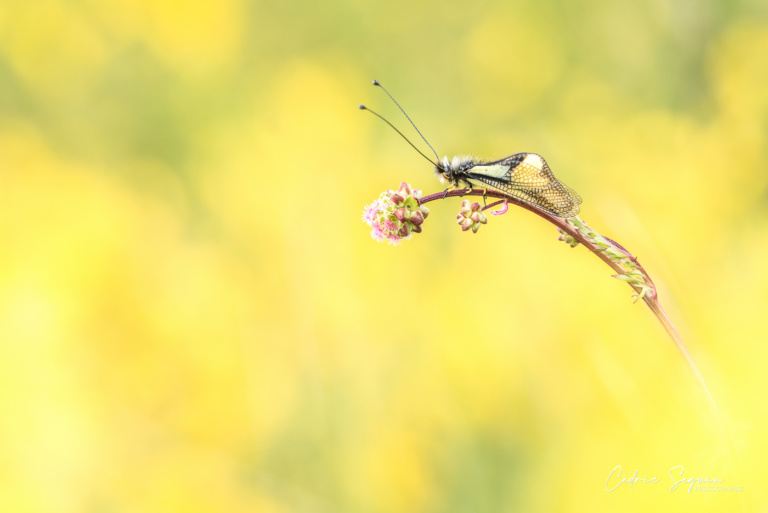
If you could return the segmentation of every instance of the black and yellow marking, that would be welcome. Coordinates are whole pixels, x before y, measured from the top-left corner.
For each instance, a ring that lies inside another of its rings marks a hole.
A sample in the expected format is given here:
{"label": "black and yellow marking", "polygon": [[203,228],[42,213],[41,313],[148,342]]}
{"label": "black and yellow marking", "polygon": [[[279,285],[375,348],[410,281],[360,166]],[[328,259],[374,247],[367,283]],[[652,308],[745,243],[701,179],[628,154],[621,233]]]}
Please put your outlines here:
{"label": "black and yellow marking", "polygon": [[444,161],[440,170],[445,178],[457,184],[463,182],[477,188],[490,190],[502,193],[558,217],[564,218],[575,217],[579,212],[582,199],[574,190],[557,180],[546,162],[540,155],[532,153],[519,153],[498,161],[486,163],[463,162],[457,165]]}

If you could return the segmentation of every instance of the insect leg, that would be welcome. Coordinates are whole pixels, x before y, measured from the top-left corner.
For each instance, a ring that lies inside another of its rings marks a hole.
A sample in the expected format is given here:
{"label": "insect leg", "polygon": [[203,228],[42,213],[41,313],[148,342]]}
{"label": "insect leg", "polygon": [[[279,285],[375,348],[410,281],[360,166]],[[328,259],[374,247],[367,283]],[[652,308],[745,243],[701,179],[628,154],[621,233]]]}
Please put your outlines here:
{"label": "insect leg", "polygon": [[457,189],[459,184],[457,183],[459,182],[455,182],[449,186],[444,192],[444,195],[442,199],[445,199],[449,191]]}
{"label": "insect leg", "polygon": [[462,197],[467,194],[472,192],[473,188],[471,182],[470,182],[467,180],[465,180],[466,184],[467,184],[465,190],[463,195],[462,193]]}

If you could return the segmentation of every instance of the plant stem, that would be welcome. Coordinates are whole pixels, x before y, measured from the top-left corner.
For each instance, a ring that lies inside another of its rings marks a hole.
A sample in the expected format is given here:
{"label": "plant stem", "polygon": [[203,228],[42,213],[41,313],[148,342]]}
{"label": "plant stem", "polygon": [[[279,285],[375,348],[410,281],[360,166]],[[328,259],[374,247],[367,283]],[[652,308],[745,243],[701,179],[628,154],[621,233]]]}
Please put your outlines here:
{"label": "plant stem", "polygon": [[[485,196],[503,199],[486,206],[484,210],[506,202],[516,205],[541,217],[569,235],[608,265],[619,274],[624,274],[625,270],[616,262],[612,260],[580,231],[563,219],[542,211],[516,198],[492,191],[486,191]],[[703,389],[710,405],[716,415],[720,417],[719,410],[703,377],[691,354],[679,333],[658,302],[658,297],[654,286],[653,291],[644,295],[643,300],[656,317],[675,344],[687,362]],[[447,197],[462,196],[484,196],[483,191],[474,189],[470,191],[462,190],[452,190],[447,192],[431,194],[420,199],[421,204]],[[638,294],[641,292],[640,288],[632,284],[628,283]],[[629,252],[619,245],[614,243],[630,256]]]}
{"label": "plant stem", "polygon": [[[694,359],[679,333],[659,303],[655,287],[647,273],[632,255],[618,243],[603,237],[629,256],[651,285],[651,289],[641,296],[643,300],[672,340],[686,361],[702,389],[709,405],[717,420],[721,435],[729,448],[732,456],[735,460],[735,451],[721,414],[708,386]],[[483,210],[488,209],[506,202],[518,206],[535,214],[554,225],[560,230],[566,233],[590,251],[620,275],[626,274],[626,270],[613,260],[578,229],[563,219],[544,212],[535,207],[515,198],[493,191],[474,190],[469,191],[461,189],[427,195],[420,200],[421,204],[440,199],[458,196],[484,196],[502,199],[488,205]],[[641,294],[641,288],[631,283],[627,283],[638,293]]]}
{"label": "plant stem", "polygon": [[[493,191],[487,191],[486,196],[489,197],[500,198],[504,201],[495,202],[485,207],[485,209],[501,204],[505,201],[527,210],[541,217],[568,234],[588,249],[607,264],[615,271],[620,274],[624,272],[624,270],[584,237],[579,231],[563,219],[544,212],[535,207],[515,198]],[[420,203],[423,204],[446,197],[465,196],[484,196],[483,191],[473,189],[472,191],[460,190],[453,190],[446,192],[431,194],[420,199]],[[639,288],[630,285],[639,293]]]}
{"label": "plant stem", "polygon": [[[647,272],[630,252],[614,241],[600,234],[583,224],[584,234],[575,224],[583,223],[579,218],[578,223],[571,224],[565,220],[542,211],[518,199],[493,191],[472,190],[468,191],[459,189],[427,195],[420,200],[421,204],[449,197],[478,196],[499,198],[500,200],[487,205],[481,210],[486,210],[501,204],[510,203],[533,213],[544,219],[585,247],[615,271],[618,277],[632,279],[631,272],[635,278],[640,274],[643,281],[635,279],[635,283],[626,281],[643,300],[662,326],[684,358],[704,393],[708,404],[717,422],[721,445],[729,454],[735,479],[739,482],[738,460],[732,438],[711,392],[693,357],[678,331],[667,315],[659,302],[656,288]],[[598,246],[594,242],[611,245],[612,255],[618,262],[609,257],[605,247]],[[743,496],[739,494],[741,510],[746,511]],[[621,266],[619,262],[626,264],[627,269]],[[623,258],[624,253],[628,259]]]}

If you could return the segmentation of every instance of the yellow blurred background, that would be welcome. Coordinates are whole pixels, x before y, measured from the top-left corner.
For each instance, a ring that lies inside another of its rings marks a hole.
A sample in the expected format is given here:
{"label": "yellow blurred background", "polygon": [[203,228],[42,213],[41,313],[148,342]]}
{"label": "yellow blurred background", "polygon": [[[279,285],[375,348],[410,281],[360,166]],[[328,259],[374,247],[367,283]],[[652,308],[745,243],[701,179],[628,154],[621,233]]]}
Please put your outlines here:
{"label": "yellow blurred background", "polygon": [[[768,5],[757,1],[539,2],[264,2],[240,0],[3,0],[0,14],[0,512],[282,512],[767,511],[768,269]],[[383,123],[356,109],[360,101],[383,114],[424,147],[393,104],[371,85],[373,77],[389,88],[441,154],[470,153],[494,159],[522,151],[542,153],[559,178],[583,195],[582,219],[633,251],[655,279],[662,303],[688,343],[722,411],[736,454],[730,452],[689,368],[646,307],[593,255],[558,242],[555,228],[519,208],[491,221],[476,235],[459,231],[457,198],[433,203],[423,233],[398,248],[373,242],[360,218],[362,206],[404,180],[427,193],[443,190],[428,164]],[[739,492],[670,491],[669,471],[680,464],[686,477],[716,478]],[[609,474],[620,464],[623,476],[660,480],[606,491]]]}

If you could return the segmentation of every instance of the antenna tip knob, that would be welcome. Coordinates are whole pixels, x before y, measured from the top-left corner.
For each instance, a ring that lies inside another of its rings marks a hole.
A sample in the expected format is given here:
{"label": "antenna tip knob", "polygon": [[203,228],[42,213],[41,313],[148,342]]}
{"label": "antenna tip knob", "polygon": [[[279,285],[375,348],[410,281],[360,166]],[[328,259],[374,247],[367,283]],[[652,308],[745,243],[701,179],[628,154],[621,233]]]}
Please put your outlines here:
{"label": "antenna tip knob", "polygon": [[359,104],[358,107],[360,110],[364,110],[366,109],[365,105],[361,104]]}
{"label": "antenna tip knob", "polygon": [[376,86],[380,86],[380,85],[378,81],[374,79],[372,82],[372,84]]}

